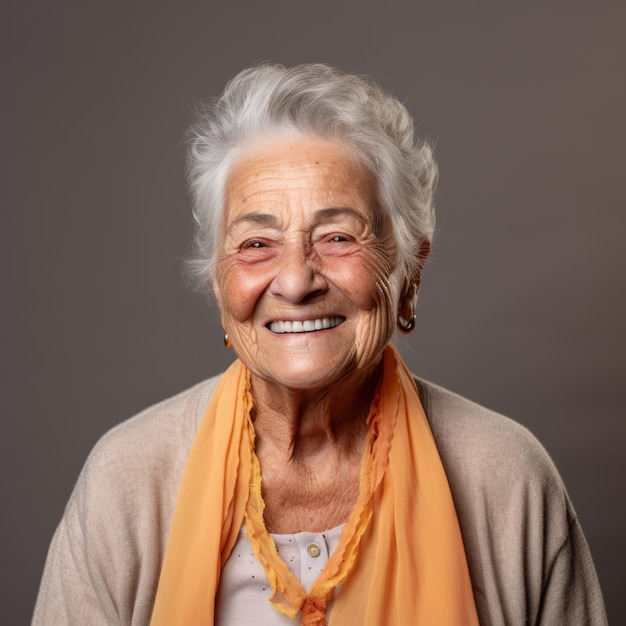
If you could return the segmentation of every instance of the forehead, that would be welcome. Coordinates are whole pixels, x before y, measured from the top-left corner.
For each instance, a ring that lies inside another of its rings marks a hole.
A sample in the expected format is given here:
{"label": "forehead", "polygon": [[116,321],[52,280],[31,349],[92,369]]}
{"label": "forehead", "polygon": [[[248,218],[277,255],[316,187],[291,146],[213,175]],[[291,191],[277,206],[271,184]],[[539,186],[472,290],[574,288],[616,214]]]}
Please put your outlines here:
{"label": "forehead", "polygon": [[228,222],[249,211],[260,204],[270,203],[276,207],[287,206],[293,199],[310,202],[312,208],[321,208],[335,206],[348,206],[370,210],[375,204],[375,178],[343,145],[316,138],[300,137],[281,140],[252,150],[235,162],[228,178],[226,189],[226,218]]}

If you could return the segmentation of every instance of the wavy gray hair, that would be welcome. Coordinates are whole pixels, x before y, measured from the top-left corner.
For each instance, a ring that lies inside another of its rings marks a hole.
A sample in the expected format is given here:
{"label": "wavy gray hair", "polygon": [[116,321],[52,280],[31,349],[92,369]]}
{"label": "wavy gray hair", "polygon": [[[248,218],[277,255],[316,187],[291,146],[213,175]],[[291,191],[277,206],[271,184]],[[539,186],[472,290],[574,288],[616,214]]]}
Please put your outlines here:
{"label": "wavy gray hair", "polygon": [[374,174],[377,181],[378,201],[390,217],[399,253],[399,273],[408,279],[418,278],[421,268],[420,247],[432,239],[435,222],[433,195],[437,179],[437,167],[428,144],[414,138],[413,120],[403,105],[368,78],[348,74],[324,64],[305,64],[290,68],[272,64],[265,64],[243,70],[228,83],[222,96],[202,109],[191,131],[188,170],[196,226],[194,259],[188,265],[200,289],[210,291],[224,210],[227,178],[234,162],[261,140],[277,138],[285,134],[311,135],[338,142],[348,147],[357,159]]}

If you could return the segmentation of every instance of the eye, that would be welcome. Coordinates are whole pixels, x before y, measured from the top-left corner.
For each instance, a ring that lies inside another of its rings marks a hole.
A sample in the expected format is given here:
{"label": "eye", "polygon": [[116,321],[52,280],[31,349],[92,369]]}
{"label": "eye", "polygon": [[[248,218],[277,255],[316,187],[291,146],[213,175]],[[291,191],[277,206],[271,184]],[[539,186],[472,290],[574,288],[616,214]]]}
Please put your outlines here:
{"label": "eye", "polygon": [[352,243],[356,240],[352,235],[345,233],[333,233],[325,236],[323,240],[328,243]]}
{"label": "eye", "polygon": [[357,250],[358,245],[354,236],[348,233],[337,231],[323,234],[317,242],[316,247],[321,254],[328,256],[345,256],[353,253]]}
{"label": "eye", "polygon": [[276,241],[262,237],[255,237],[243,241],[239,246],[238,254],[241,262],[248,263],[253,263],[262,262],[273,257],[277,253]]}
{"label": "eye", "polygon": [[267,245],[263,242],[258,240],[250,240],[250,241],[243,242],[245,243],[241,246],[241,250],[252,249],[259,249],[264,247]]}

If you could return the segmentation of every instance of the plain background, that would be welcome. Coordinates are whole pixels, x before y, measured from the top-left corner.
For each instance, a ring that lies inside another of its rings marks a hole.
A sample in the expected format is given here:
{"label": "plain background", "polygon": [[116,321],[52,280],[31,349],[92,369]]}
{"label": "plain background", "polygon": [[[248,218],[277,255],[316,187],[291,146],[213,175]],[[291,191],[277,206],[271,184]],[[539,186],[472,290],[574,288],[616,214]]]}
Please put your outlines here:
{"label": "plain background", "polygon": [[406,103],[422,135],[434,142],[441,172],[438,200],[438,231],[418,304],[418,329],[402,346],[413,371],[524,423],[542,440],[562,473],[592,548],[612,623],[626,623],[623,592],[625,506],[624,331],[626,312],[624,283],[626,54],[624,2],[340,2],[327,0],[276,2],[200,2],[26,2],[2,9],[1,106],[2,381],[0,451],[2,466],[2,622],[9,625],[29,622],[48,543],[89,449],[106,429],[147,406],[223,369],[234,355],[223,347],[217,312],[181,284],[181,260],[188,255],[191,223],[183,170],[184,148],[181,142],[197,99],[214,95],[241,68],[267,59],[289,65],[316,60],[370,75]]}

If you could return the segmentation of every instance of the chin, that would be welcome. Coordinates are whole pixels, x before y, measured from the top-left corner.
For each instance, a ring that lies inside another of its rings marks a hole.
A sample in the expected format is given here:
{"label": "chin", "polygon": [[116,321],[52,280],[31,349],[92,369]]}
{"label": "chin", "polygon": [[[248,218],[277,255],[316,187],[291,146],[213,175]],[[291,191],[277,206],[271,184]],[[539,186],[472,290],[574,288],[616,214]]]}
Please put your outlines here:
{"label": "chin", "polygon": [[266,380],[290,389],[299,390],[313,390],[326,388],[346,379],[356,372],[358,368],[353,354],[348,354],[343,358],[336,354],[328,355],[324,358],[308,358],[284,359],[278,367],[267,367],[256,374]]}
{"label": "chin", "polygon": [[321,389],[332,385],[344,377],[346,373],[331,372],[325,367],[323,372],[316,369],[304,368],[293,368],[288,371],[276,372],[272,372],[267,378],[280,385],[287,388],[301,390],[312,390]]}

